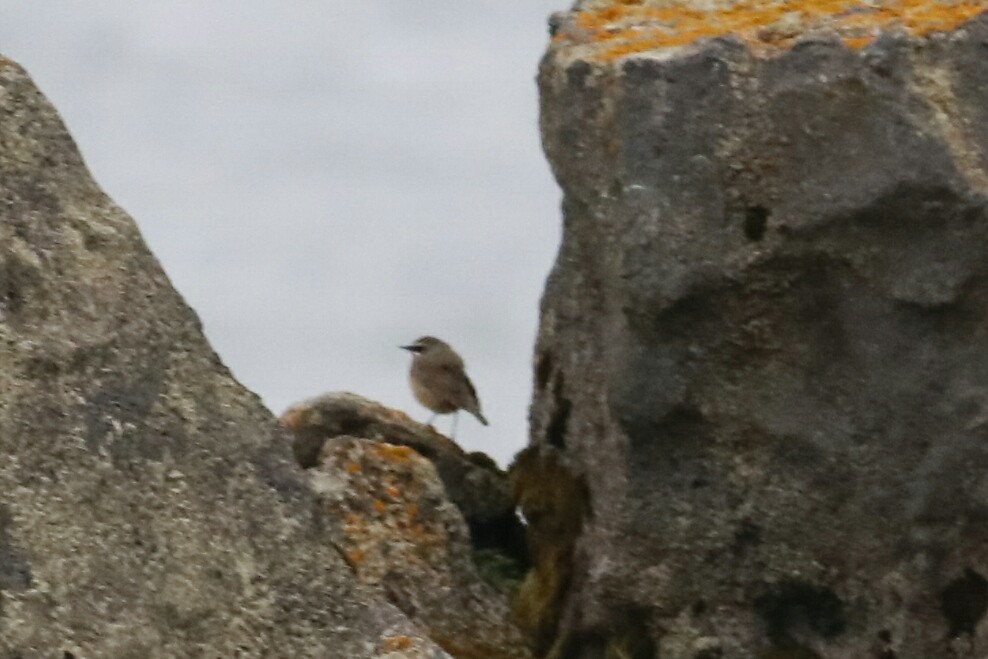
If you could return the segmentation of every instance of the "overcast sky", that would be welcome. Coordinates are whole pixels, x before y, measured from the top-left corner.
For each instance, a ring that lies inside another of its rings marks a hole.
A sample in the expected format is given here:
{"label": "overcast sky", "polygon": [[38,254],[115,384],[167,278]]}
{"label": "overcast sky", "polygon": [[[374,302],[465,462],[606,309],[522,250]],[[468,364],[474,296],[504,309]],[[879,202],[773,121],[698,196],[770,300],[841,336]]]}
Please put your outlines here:
{"label": "overcast sky", "polygon": [[545,18],[565,0],[506,2],[253,0],[172,1],[90,0],[0,1],[0,52],[22,63],[61,112],[98,182],[136,221],[177,288],[200,315],[212,344],[240,381],[260,395],[276,415],[291,403],[328,391],[349,390],[400,408],[423,421],[429,414],[413,400],[406,382],[409,355],[396,347],[427,333],[447,339],[465,358],[491,426],[485,429],[469,416],[460,418],[458,441],[469,450],[485,450],[503,463],[527,443],[527,408],[531,393],[531,358],[538,317],[538,300],[560,238],[559,192],[541,152],[537,126],[536,67],[547,40]]}

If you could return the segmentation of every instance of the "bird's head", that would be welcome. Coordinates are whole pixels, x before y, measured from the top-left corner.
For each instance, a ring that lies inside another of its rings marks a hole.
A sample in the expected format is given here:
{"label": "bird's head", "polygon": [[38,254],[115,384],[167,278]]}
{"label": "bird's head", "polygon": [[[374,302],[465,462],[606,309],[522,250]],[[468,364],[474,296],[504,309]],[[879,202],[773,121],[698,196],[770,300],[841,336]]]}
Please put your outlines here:
{"label": "bird's head", "polygon": [[422,336],[414,342],[408,345],[400,346],[400,348],[410,351],[415,357],[432,351],[438,348],[447,347],[446,343],[432,336]]}

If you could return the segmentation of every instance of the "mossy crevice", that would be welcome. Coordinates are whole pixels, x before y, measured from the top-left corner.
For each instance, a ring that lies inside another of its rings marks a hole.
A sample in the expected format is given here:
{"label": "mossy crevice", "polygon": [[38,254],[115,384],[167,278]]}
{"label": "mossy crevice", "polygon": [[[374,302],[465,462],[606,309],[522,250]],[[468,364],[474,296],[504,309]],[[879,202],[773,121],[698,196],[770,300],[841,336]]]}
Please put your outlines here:
{"label": "mossy crevice", "polygon": [[648,614],[645,610],[624,611],[618,618],[620,622],[612,629],[605,631],[571,635],[558,641],[549,655],[547,659],[581,659],[587,657],[599,657],[603,659],[658,659],[659,655],[658,645],[650,633],[647,622]]}
{"label": "mossy crevice", "polygon": [[537,656],[551,656],[563,642],[558,638],[565,597],[573,576],[572,555],[585,520],[590,514],[589,490],[583,477],[572,472],[560,451],[553,448],[532,446],[519,453],[508,472],[518,505],[528,524],[527,534],[532,566],[521,581],[512,603],[516,622],[529,638]]}

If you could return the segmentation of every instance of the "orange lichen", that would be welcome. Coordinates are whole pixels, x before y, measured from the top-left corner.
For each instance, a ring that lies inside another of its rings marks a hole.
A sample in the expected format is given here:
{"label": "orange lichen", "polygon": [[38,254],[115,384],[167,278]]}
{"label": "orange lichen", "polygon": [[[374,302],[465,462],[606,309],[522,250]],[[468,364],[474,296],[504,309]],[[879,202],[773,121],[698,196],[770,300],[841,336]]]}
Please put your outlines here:
{"label": "orange lichen", "polygon": [[425,551],[424,540],[432,535],[423,524],[417,522],[409,525],[407,529],[407,536],[417,542],[417,550]]}
{"label": "orange lichen", "polygon": [[381,413],[383,419],[401,424],[414,423],[413,419],[406,413],[398,410],[390,409],[384,409]]}
{"label": "orange lichen", "polygon": [[419,510],[417,505],[412,503],[408,503],[405,507],[405,513],[408,518],[411,519],[415,518],[418,514]]}
{"label": "orange lichen", "polygon": [[605,60],[616,59],[633,53],[684,45],[701,38],[734,35],[756,47],[789,47],[799,34],[821,29],[835,30],[849,48],[860,48],[872,42],[882,29],[898,27],[915,36],[951,30],[988,9],[988,0],[879,0],[873,3],[862,0],[739,0],[703,11],[688,4],[689,0],[653,0],[647,3],[613,0],[595,4],[575,14],[575,24],[583,29],[578,39],[565,30],[555,36],[554,43],[570,41],[577,44],[590,44],[596,57]]}
{"label": "orange lichen", "polygon": [[845,37],[843,41],[847,47],[852,49],[857,50],[871,43],[872,38],[868,37]]}
{"label": "orange lichen", "polygon": [[373,449],[374,453],[379,457],[383,459],[402,462],[410,459],[414,451],[406,446],[387,444],[378,444]]}
{"label": "orange lichen", "polygon": [[387,509],[387,505],[383,500],[379,499],[375,499],[373,503],[373,507],[378,514],[383,514]]}
{"label": "orange lichen", "polygon": [[407,636],[402,635],[398,636],[388,637],[382,640],[382,651],[387,652],[403,651],[409,649],[413,644],[412,639]]}
{"label": "orange lichen", "polygon": [[282,425],[291,430],[297,430],[305,425],[306,417],[306,411],[298,408],[293,408],[288,410],[281,416],[279,420]]}
{"label": "orange lichen", "polygon": [[351,461],[346,464],[345,468],[348,473],[353,474],[360,473],[361,469],[361,465],[359,463]]}
{"label": "orange lichen", "polygon": [[392,499],[398,499],[400,495],[400,491],[394,484],[390,484],[385,487],[385,494]]}
{"label": "orange lichen", "polygon": [[361,563],[365,557],[366,553],[364,550],[357,548],[345,552],[345,556],[348,563],[352,568],[357,568]]}

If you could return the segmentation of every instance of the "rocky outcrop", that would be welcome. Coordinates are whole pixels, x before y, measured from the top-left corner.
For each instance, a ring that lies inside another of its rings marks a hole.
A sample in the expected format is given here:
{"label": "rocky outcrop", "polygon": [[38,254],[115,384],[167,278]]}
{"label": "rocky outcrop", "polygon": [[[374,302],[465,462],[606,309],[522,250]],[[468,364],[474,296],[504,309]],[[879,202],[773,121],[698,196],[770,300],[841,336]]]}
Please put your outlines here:
{"label": "rocky outcrop", "polygon": [[180,298],[142,242],[133,221],[94,184],[59,117],[18,66],[0,58],[0,454],[0,655],[7,657],[436,657],[444,654],[398,610],[356,579],[315,510],[318,500],[291,459],[282,431],[256,397],[236,382],[206,343],[195,315]]}
{"label": "rocky outcrop", "polygon": [[294,433],[294,455],[308,471],[314,491],[320,494],[322,510],[341,551],[360,580],[376,588],[421,626],[431,638],[457,659],[504,659],[530,657],[528,643],[512,620],[507,601],[528,562],[523,529],[506,476],[486,455],[465,453],[456,443],[402,413],[351,393],[329,393],[293,406],[282,415],[281,422]]}
{"label": "rocky outcrop", "polygon": [[461,447],[429,426],[416,422],[404,413],[351,393],[339,392],[326,394],[294,405],[282,415],[281,420],[294,434],[293,450],[300,465],[306,468],[317,466],[325,442],[332,437],[349,436],[378,440],[411,448],[433,463],[450,499],[460,510],[468,524],[472,545],[479,550],[493,549],[524,566],[528,560],[523,527],[515,512],[516,505],[506,476],[489,457],[481,453],[466,454]]}
{"label": "rocky outcrop", "polygon": [[[543,143],[564,195],[565,238],[544,295],[536,362],[532,441],[516,479],[523,506],[550,513],[536,522],[535,567],[522,589],[520,608],[543,656],[561,658],[867,657],[894,659],[982,656],[988,644],[988,360],[988,24],[982,3],[892,2],[873,5],[811,1],[786,14],[787,4],[717,1],[698,6],[664,2],[586,2],[552,19],[553,40],[540,71]],[[557,488],[546,486],[545,469],[556,475]]]}
{"label": "rocky outcrop", "polygon": [[456,659],[525,659],[532,656],[518,628],[511,622],[507,598],[482,579],[474,563],[468,529],[459,510],[450,501],[432,463],[406,446],[343,436],[325,441],[319,462],[309,472],[313,488],[320,496],[325,520],[339,539],[338,547],[360,581],[378,589],[385,597],[409,615],[428,635]]}

